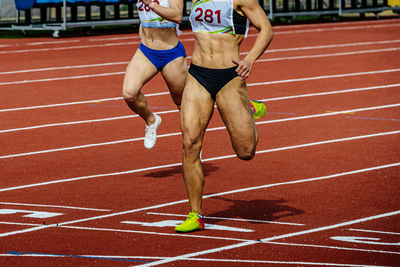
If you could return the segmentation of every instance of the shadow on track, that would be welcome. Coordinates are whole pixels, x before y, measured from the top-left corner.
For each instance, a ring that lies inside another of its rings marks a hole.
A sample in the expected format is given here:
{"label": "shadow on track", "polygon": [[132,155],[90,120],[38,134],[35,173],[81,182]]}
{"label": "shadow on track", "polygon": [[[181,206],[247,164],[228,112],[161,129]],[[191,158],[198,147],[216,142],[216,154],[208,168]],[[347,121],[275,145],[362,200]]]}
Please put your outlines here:
{"label": "shadow on track", "polygon": [[[225,201],[233,203],[228,209],[210,214],[207,214],[206,217],[236,218],[246,219],[251,220],[270,221],[274,221],[278,220],[282,218],[294,216],[299,215],[305,212],[285,204],[283,204],[289,202],[285,199],[269,200],[260,199],[250,200],[236,200],[219,196],[217,197],[212,197],[212,199]],[[213,223],[223,221],[223,219],[212,219]],[[254,223],[259,223],[257,222],[251,222]]]}

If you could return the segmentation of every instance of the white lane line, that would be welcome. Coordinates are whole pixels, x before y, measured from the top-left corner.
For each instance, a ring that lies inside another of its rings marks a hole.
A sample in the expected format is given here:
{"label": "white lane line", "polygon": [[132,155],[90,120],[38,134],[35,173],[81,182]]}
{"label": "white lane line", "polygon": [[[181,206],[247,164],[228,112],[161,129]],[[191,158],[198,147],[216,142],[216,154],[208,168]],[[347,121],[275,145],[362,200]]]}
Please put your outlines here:
{"label": "white lane line", "polygon": [[243,247],[251,245],[259,244],[261,242],[266,242],[271,241],[298,236],[329,230],[339,228],[346,226],[360,223],[364,222],[388,217],[398,215],[400,214],[400,210],[377,215],[353,220],[331,225],[311,229],[303,231],[296,232],[270,237],[264,238],[259,241],[249,241],[217,248],[190,253],[168,259],[162,260],[155,262],[139,265],[140,266],[154,266],[158,265],[172,262],[187,258],[197,257],[197,256],[220,252],[224,251]]}
{"label": "white lane line", "polygon": [[[274,34],[279,35],[292,34],[313,33],[318,32],[316,33],[322,32],[331,31],[335,31],[356,30],[365,30],[381,28],[385,28],[400,27],[400,23],[394,23],[392,24],[371,25],[361,26],[350,26],[340,27],[324,28],[308,29],[298,30],[280,31],[274,32]],[[255,34],[250,34],[251,37]]]}
{"label": "white lane line", "polygon": [[[400,19],[394,18],[393,19],[387,20],[364,21],[350,21],[346,22],[340,21],[341,22],[320,23],[306,24],[288,25],[274,26],[272,27],[277,29],[281,28],[283,29],[290,28],[303,28],[307,27],[312,28],[318,27],[322,28],[331,27],[331,26],[336,27],[346,25],[352,25],[352,26],[356,25],[360,25],[371,24],[371,23],[376,24],[388,24],[400,22]],[[252,28],[250,28],[254,30],[256,29]]]}
{"label": "white lane line", "polygon": [[[399,27],[400,23],[394,23],[390,24],[369,25],[351,26],[343,26],[345,27],[338,26],[330,28],[325,27],[323,28],[306,29],[300,30],[278,31],[275,32],[275,35],[300,34],[307,33],[324,32],[329,31],[360,30],[364,30],[382,28],[392,28]],[[15,50],[5,51],[0,51],[0,54],[23,53],[43,52],[52,51],[59,51],[63,50],[82,49],[93,48],[106,47],[123,46],[132,45],[136,45],[140,43],[139,41],[133,41],[131,42],[122,42],[99,44],[82,45],[74,46],[56,47],[50,48],[28,49]],[[195,39],[193,38],[189,39],[183,39],[180,41],[192,41]],[[248,37],[253,37],[258,34],[249,34]]]}
{"label": "white lane line", "polygon": [[354,55],[372,53],[379,53],[396,51],[400,50],[400,48],[399,47],[395,47],[393,48],[375,49],[371,50],[355,51],[346,52],[342,52],[327,54],[310,55],[294,56],[282,57],[274,58],[262,59],[256,60],[259,62],[265,62],[280,61],[285,60],[306,59],[319,58],[328,57],[343,56]]}
{"label": "white lane line", "polygon": [[59,44],[72,43],[76,43],[81,41],[79,40],[56,40],[58,41],[52,40],[54,41],[48,41],[36,42],[26,43],[25,45],[29,46],[33,46],[48,45]]}
{"label": "white lane line", "polygon": [[[306,25],[293,25],[273,26],[273,29],[278,29],[305,28],[310,27],[308,28],[315,29],[316,27],[323,28],[328,28],[333,27],[337,28],[339,26],[349,25],[353,26],[358,25],[362,26],[366,24],[371,24],[371,21],[354,21],[350,22],[345,22],[323,23],[317,23]],[[132,39],[140,39],[140,37],[137,33],[136,35],[125,36],[119,37],[95,38],[89,39],[89,42],[97,42],[102,41],[106,42]],[[384,24],[389,25],[394,22],[398,22],[398,19],[392,19],[390,20],[379,20],[373,21],[373,24]],[[34,42],[30,43],[21,43],[4,45],[0,45],[0,47],[21,46],[25,45],[28,46],[36,44],[38,42]],[[194,36],[193,31],[187,30],[189,31],[183,31],[181,35],[183,36],[187,35]],[[51,41],[47,42],[43,42],[41,43],[49,44],[58,43],[58,41]],[[256,32],[257,30],[252,27],[248,30],[251,32]],[[81,42],[81,38],[77,40],[73,40],[70,42]]]}
{"label": "white lane line", "polygon": [[[24,185],[5,188],[0,189],[0,192],[10,191],[35,187],[53,184],[83,180],[96,178],[103,177],[116,176],[136,173],[167,168],[181,166],[181,162],[163,165],[148,167],[130,170],[124,171],[92,175],[61,179],[59,180],[52,180],[45,182]],[[271,149],[257,151],[256,154],[261,154],[279,151],[301,148],[321,145],[334,143],[339,142],[343,142],[376,137],[398,134],[400,133],[400,131],[393,131],[391,132],[385,132],[367,135],[357,136],[345,138],[322,141],[290,146]],[[234,154],[230,154],[230,155],[208,158],[201,160],[204,162],[220,160],[225,159],[235,158],[237,156]]]}
{"label": "white lane line", "polygon": [[[400,235],[400,233],[398,232],[394,232],[378,231],[374,230],[360,229],[347,229],[350,231],[356,231],[360,232],[375,233],[383,234],[394,235]],[[400,252],[398,253],[399,255],[400,253]]]}
{"label": "white lane line", "polygon": [[[75,105],[84,104],[100,104],[101,102],[114,101],[119,100],[123,100],[123,98],[121,97],[114,97],[110,98],[98,99],[93,100],[79,101],[62,103],[54,104],[42,105],[36,106],[32,106],[16,108],[4,109],[0,110],[0,112],[18,111],[45,108],[46,108]],[[165,95],[170,95],[169,90],[168,92],[164,92],[148,94],[145,94],[146,97],[158,96]]]}
{"label": "white lane line", "polygon": [[374,253],[391,254],[400,255],[400,252],[394,251],[373,250],[367,249],[352,248],[344,247],[330,246],[322,245],[304,244],[290,243],[278,242],[270,241],[268,242],[264,242],[262,243],[278,245],[291,246],[307,247],[322,248],[330,249],[343,250],[352,251],[365,252],[370,253],[370,252]]}
{"label": "white lane line", "polygon": [[395,69],[390,69],[382,70],[370,71],[351,73],[338,74],[328,75],[316,76],[312,77],[300,78],[281,80],[265,82],[252,83],[247,85],[248,87],[251,86],[268,85],[273,84],[277,84],[295,82],[299,82],[313,80],[328,79],[335,78],[339,78],[357,76],[368,75],[383,74],[395,72],[399,72],[400,70],[399,68]]}
{"label": "white lane line", "polygon": [[15,235],[18,234],[27,233],[44,229],[50,227],[49,225],[42,225],[38,226],[21,230],[13,231],[12,232],[0,233],[0,238],[2,237]]}
{"label": "white lane line", "polygon": [[[177,233],[173,233],[153,232],[147,231],[131,230],[117,229],[103,228],[83,227],[75,226],[71,226],[59,224],[58,227],[66,228],[71,229],[87,230],[96,231],[118,232],[129,233],[145,234],[152,235],[169,236],[182,237],[193,238],[193,236],[179,234]],[[225,237],[212,236],[196,235],[196,238],[205,239],[225,240],[232,241],[249,241],[251,240],[244,239]]]}
{"label": "white lane line", "polygon": [[[331,48],[348,47],[368,45],[387,44],[400,43],[400,40],[394,39],[396,40],[373,41],[352,43],[348,43],[325,45],[312,46],[298,47],[287,48],[277,49],[269,49],[263,53],[267,54],[279,52],[286,52],[293,51],[310,50]],[[122,62],[111,62],[92,64],[79,65],[65,66],[52,67],[33,69],[18,70],[10,71],[0,72],[0,75],[16,74],[25,73],[47,71],[59,70],[70,69],[91,68],[108,66],[117,65],[125,65],[129,63],[129,61]],[[243,55],[248,54],[248,52],[242,52],[239,54]]]}
{"label": "white lane line", "polygon": [[111,210],[105,209],[99,209],[80,207],[67,206],[53,205],[36,204],[20,203],[2,202],[0,202],[1,205],[11,205],[20,206],[39,207],[45,207],[54,208],[73,209],[78,210],[97,211],[109,211]]}
{"label": "white lane line", "polygon": [[[0,133],[14,132],[17,131],[38,129],[39,128],[52,127],[77,124],[98,122],[114,120],[123,119],[134,118],[139,116],[137,115],[130,115],[126,116],[123,116],[100,119],[89,120],[68,122],[60,123],[56,123],[41,125],[17,128],[10,129],[0,130]],[[385,85],[368,87],[351,89],[347,89],[335,91],[316,93],[298,95],[282,97],[275,98],[269,99],[261,99],[261,101],[272,101],[305,97],[316,96],[328,95],[333,94],[346,93],[359,91],[372,90],[386,88],[398,87],[400,84],[393,84],[389,85]],[[101,100],[91,100],[89,101],[76,102],[39,106],[18,108],[14,109],[8,109],[0,110],[0,112],[13,111],[22,110],[60,106],[80,104],[86,104],[93,103]],[[178,112],[178,110],[170,110],[166,111],[155,113],[160,114],[173,113]],[[170,94],[167,92],[163,93],[147,94],[148,97],[152,96],[156,96]],[[251,84],[246,85],[248,86],[258,86],[265,85],[262,83],[255,83]],[[111,98],[108,100],[119,100],[123,98]],[[301,78],[302,80],[307,79],[314,79],[317,77],[312,77],[308,78]],[[283,82],[281,81],[276,81],[272,83]]]}
{"label": "white lane line", "polygon": [[[78,149],[93,147],[100,146],[117,144],[129,142],[140,141],[144,139],[143,137],[138,137],[140,138],[128,139],[107,142],[90,144],[63,148],[31,152],[16,154],[1,156],[0,155],[0,159],[10,158],[24,156],[62,151]],[[388,105],[384,106],[350,110],[334,112],[318,114],[296,117],[275,120],[265,121],[256,122],[256,125],[260,125],[265,124],[283,122],[288,121],[305,119],[321,117],[330,116],[349,113],[354,112],[359,112],[363,111],[379,109],[384,108],[390,108],[400,106],[400,104],[393,105]],[[175,136],[181,135],[180,131],[175,133],[171,133],[157,136],[159,138]],[[218,127],[206,129],[206,131],[214,131],[221,130],[225,129],[225,125],[221,127]]]}
{"label": "white lane line", "polygon": [[358,88],[339,90],[331,91],[316,93],[305,94],[288,96],[266,99],[260,100],[266,102],[283,100],[299,98],[307,97],[320,96],[335,94],[347,93],[354,92],[371,90],[382,89],[391,88],[400,86],[400,82],[395,84],[391,84],[378,86],[374,86]]}
{"label": "white lane line", "polygon": [[[339,90],[331,91],[316,93],[305,94],[289,96],[272,98],[268,99],[264,99],[261,101],[272,101],[288,99],[314,96],[318,96],[334,94],[354,92],[360,91],[371,90],[396,87],[400,86],[400,83],[394,84],[380,85],[367,87]],[[84,104],[98,104],[102,102],[121,100],[124,98],[120,97],[114,97],[112,98],[96,99],[92,100],[71,102],[44,105],[23,107],[17,108],[4,109],[0,109],[0,112],[18,111],[45,108],[50,108],[55,107],[75,105]],[[165,95],[169,95],[169,92],[159,92],[161,93],[145,94],[146,97],[148,97]],[[254,86],[251,83],[247,86]]]}
{"label": "white lane line", "polygon": [[[140,141],[144,139],[144,137],[137,137],[139,138],[125,139],[121,140],[98,143],[94,143],[90,144],[76,146],[45,150],[37,151],[6,155],[0,156],[0,159],[12,158],[16,157],[36,155],[37,154],[50,153],[54,152],[71,150],[89,148],[94,147],[118,144],[130,142]],[[274,120],[264,121],[260,121],[256,122],[256,125],[284,122],[289,121],[306,119],[337,115],[358,112],[380,109],[391,108],[400,106],[400,102],[399,104],[388,105],[372,107],[356,109],[341,111],[325,113],[295,117]],[[157,135],[158,138],[161,138],[181,135],[181,132],[177,132],[173,133],[165,134],[161,135]],[[213,131],[222,130],[226,128],[225,126],[206,129],[206,132]],[[156,113],[154,114],[161,114],[161,112]]]}
{"label": "white lane line", "polygon": [[[363,265],[346,263],[346,264],[339,263],[319,262],[292,261],[281,261],[259,260],[252,260],[230,259],[225,259],[193,258],[179,258],[178,260],[191,261],[195,261],[218,262],[228,262],[248,264],[254,264],[252,263],[259,264],[273,264],[274,266],[279,265],[303,266],[309,265],[312,266],[327,266],[358,267],[389,267],[391,266],[379,265]],[[137,266],[146,266],[144,265],[134,265]],[[170,258],[165,258],[168,259]]]}
{"label": "white lane line", "polygon": [[23,223],[9,222],[0,222],[0,224],[11,225],[26,226],[42,226],[39,224]]}
{"label": "white lane line", "polygon": [[[399,47],[394,48],[378,49],[369,50],[365,50],[354,52],[335,53],[315,55],[296,56],[290,57],[285,57],[262,59],[257,60],[256,63],[259,63],[269,61],[274,61],[294,59],[302,59],[322,57],[335,56],[339,56],[356,54],[371,53],[378,53],[389,52],[399,50]],[[5,85],[27,84],[28,83],[49,82],[66,80],[73,79],[95,78],[100,77],[108,76],[121,75],[125,74],[124,70],[123,72],[119,72],[103,73],[83,75],[51,78],[38,79],[34,80],[26,80],[7,82],[0,82],[0,86]]]}
{"label": "white lane line", "polygon": [[[379,170],[394,167],[400,166],[400,162],[390,164],[378,166],[362,169],[318,177],[291,181],[273,184],[269,184],[253,187],[248,188],[244,188],[223,192],[203,196],[204,199],[212,197],[244,192],[278,186],[316,181],[329,179],[355,174]],[[119,212],[105,215],[98,216],[82,219],[65,222],[51,225],[40,226],[22,230],[5,233],[0,234],[0,237],[8,236],[40,230],[50,227],[63,226],[78,223],[113,217],[123,215],[130,214],[142,211],[151,210],[188,202],[188,199],[176,201],[136,209]],[[60,182],[58,181],[53,181],[53,183]],[[166,168],[171,166],[162,166]],[[263,240],[266,241],[273,241],[271,240]],[[114,173],[113,175],[118,175]],[[100,175],[96,177],[100,177]]]}
{"label": "white lane line", "polygon": [[105,47],[124,46],[133,45],[137,45],[141,43],[137,41],[133,41],[135,42],[122,42],[116,43],[96,44],[85,45],[71,46],[47,48],[27,49],[16,50],[4,51],[0,51],[0,56],[1,54],[5,54],[26,53],[42,52],[55,51],[70,50],[79,49],[98,48]]}
{"label": "white lane line", "polygon": [[[213,236],[191,235],[174,234],[155,232],[142,231],[132,230],[127,230],[106,228],[80,227],[76,226],[57,226],[63,228],[81,230],[96,231],[119,232],[128,233],[143,234],[154,235],[171,236],[184,237],[196,239],[198,238],[203,239],[228,240],[229,241],[252,241],[254,240]],[[275,245],[307,247],[330,249],[350,251],[364,252],[371,253],[392,254],[396,255],[400,254],[400,252],[394,251],[375,250],[343,247],[309,244],[288,243],[280,242],[269,241],[263,243]],[[12,225],[25,226],[42,226],[39,224],[22,223],[12,222],[0,222],[0,224]],[[164,259],[167,257],[151,257],[151,259]],[[138,258],[141,256],[131,256],[131,258]],[[160,214],[158,213],[148,212],[148,214]],[[101,256],[104,257],[111,257],[113,256]],[[229,220],[229,218],[224,218],[225,220]],[[383,232],[377,231],[380,233],[387,233]],[[351,229],[356,231],[358,229]],[[188,215],[182,215],[186,217]],[[207,217],[208,220],[211,217]],[[115,257],[119,256],[114,256]]]}
{"label": "white lane line", "polygon": [[46,71],[73,69],[88,68],[103,67],[107,66],[120,65],[125,65],[129,63],[130,62],[127,61],[123,62],[116,62],[100,63],[94,64],[78,65],[66,66],[52,67],[33,69],[18,70],[12,71],[0,72],[0,75],[16,74],[25,73],[37,72]]}
{"label": "white lane line", "polygon": [[[269,49],[265,51],[265,54],[280,52],[296,51],[303,50],[328,49],[326,48],[338,48],[358,46],[364,46],[382,44],[388,44],[399,43],[400,41],[400,40],[396,39],[392,39],[394,40],[371,41],[362,42],[350,43],[345,43],[326,45],[309,46],[299,47],[286,48],[274,49]],[[248,52],[243,52],[240,54],[248,54]]]}
{"label": "white lane line", "polygon": [[6,85],[25,84],[29,83],[48,82],[59,81],[75,79],[94,78],[103,77],[108,76],[121,75],[125,74],[125,72],[113,72],[109,73],[103,73],[84,75],[75,76],[63,77],[51,78],[32,80],[26,80],[10,82],[4,82],[0,83],[0,85]]}
{"label": "white lane line", "polygon": [[[86,227],[62,225],[53,224],[52,227],[80,230],[97,231],[110,232],[133,233],[137,234],[156,235],[166,236],[185,237],[189,238],[212,239],[218,240],[239,241],[251,241],[248,239],[244,239],[225,237],[212,236],[192,235],[186,235],[182,236],[181,234],[175,233],[169,233],[155,232],[135,230],[108,228]],[[13,222],[0,222],[0,224],[14,225],[27,226],[38,226],[36,227],[43,226],[40,224],[17,223]],[[0,236],[1,238],[1,233]]]}
{"label": "white lane line", "polygon": [[[365,50],[354,52],[332,53],[328,54],[312,55],[299,56],[285,57],[274,58],[262,59],[257,60],[256,63],[271,61],[302,59],[315,58],[324,57],[337,56],[350,55],[370,53],[379,53],[395,51],[400,50],[397,46],[393,48]],[[100,73],[96,74],[92,74],[73,76],[50,78],[31,80],[27,80],[8,82],[1,82],[0,85],[7,85],[24,84],[31,83],[46,82],[50,82],[68,80],[78,79],[95,78],[107,76],[122,75],[126,72],[122,71],[120,72]]]}
{"label": "white lane line", "polygon": [[306,119],[319,117],[323,117],[332,115],[336,115],[349,113],[365,111],[380,109],[398,107],[400,106],[400,104],[391,104],[389,105],[379,106],[366,108],[354,109],[346,111],[341,111],[325,113],[319,114],[302,116],[298,117],[293,117],[276,120],[262,121],[256,123],[258,124],[266,124],[278,122],[288,121]]}
{"label": "white lane line", "polygon": [[[281,261],[259,260],[233,259],[202,258],[189,258],[181,260],[189,261],[202,262],[200,261],[209,262],[227,262],[248,264],[257,263],[265,264],[284,265],[297,265],[328,266],[334,266],[357,267],[386,267],[381,265],[370,265],[348,264],[333,263],[319,262]],[[132,261],[137,260],[157,260],[170,259],[170,257],[139,256],[133,256],[93,255],[71,255],[53,254],[49,254],[29,252],[24,252],[22,253],[18,253],[0,254],[1,257],[26,257],[63,258],[73,257],[84,258],[92,258],[97,260],[101,259],[106,260],[123,260],[127,261],[132,260]]]}
{"label": "white lane line", "polygon": [[[90,123],[100,122],[116,120],[133,118],[138,117],[140,117],[137,115],[129,115],[125,116],[113,117],[107,118],[90,120],[78,121],[69,122],[61,123],[57,123],[42,125],[33,126],[20,128],[3,130],[0,130],[0,133],[5,133],[19,131],[26,130],[30,130],[42,128],[59,126],[72,125]],[[177,110],[170,110],[168,111],[154,112],[154,114],[162,114],[175,113],[179,111]]]}
{"label": "white lane line", "polygon": [[[213,219],[218,220],[232,221],[249,222],[259,223],[268,224],[278,224],[289,225],[300,226],[304,226],[304,224],[294,223],[283,222],[277,221],[254,220],[250,219],[239,219],[235,218],[219,217],[214,217],[206,216],[207,220]],[[183,217],[187,217],[187,214],[179,214],[163,213],[153,212],[149,212],[146,214],[155,215],[168,216]]]}

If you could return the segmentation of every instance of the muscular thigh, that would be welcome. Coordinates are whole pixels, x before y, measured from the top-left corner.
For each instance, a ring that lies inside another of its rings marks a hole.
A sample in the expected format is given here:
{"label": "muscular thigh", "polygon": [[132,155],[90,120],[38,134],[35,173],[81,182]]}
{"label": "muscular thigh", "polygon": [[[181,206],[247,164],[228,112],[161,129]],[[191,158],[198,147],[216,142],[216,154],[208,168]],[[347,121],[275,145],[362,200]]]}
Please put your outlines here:
{"label": "muscular thigh", "polygon": [[173,99],[176,104],[180,104],[181,99],[184,87],[185,87],[188,68],[187,65],[187,60],[183,57],[179,57],[166,65],[162,70],[162,74],[165,81],[168,87],[170,92]]}
{"label": "muscular thigh", "polygon": [[157,69],[142,52],[138,49],[130,62],[127,67],[124,80],[124,93],[137,94],[141,87],[146,83],[158,73]]}
{"label": "muscular thigh", "polygon": [[184,138],[184,142],[195,143],[201,141],[209,122],[213,112],[213,108],[214,102],[208,92],[188,73],[187,82],[183,94],[181,110],[181,128]]}
{"label": "muscular thigh", "polygon": [[253,146],[257,143],[256,130],[254,126],[254,121],[248,96],[247,88],[244,81],[242,81],[240,77],[236,77],[225,86],[217,95],[216,101],[217,107],[231,137],[232,144],[235,150],[241,146]]}

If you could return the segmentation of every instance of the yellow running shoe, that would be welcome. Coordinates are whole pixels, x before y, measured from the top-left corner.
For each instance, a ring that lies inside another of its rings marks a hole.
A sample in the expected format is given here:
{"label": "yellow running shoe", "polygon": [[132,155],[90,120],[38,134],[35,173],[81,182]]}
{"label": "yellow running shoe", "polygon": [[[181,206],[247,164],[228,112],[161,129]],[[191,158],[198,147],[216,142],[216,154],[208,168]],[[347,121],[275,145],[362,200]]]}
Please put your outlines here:
{"label": "yellow running shoe", "polygon": [[186,233],[199,230],[204,230],[205,223],[204,223],[203,219],[199,217],[196,213],[192,212],[191,211],[188,215],[186,220],[175,228],[175,231],[178,232]]}
{"label": "yellow running shoe", "polygon": [[251,107],[253,111],[253,115],[254,119],[258,119],[262,117],[266,114],[266,107],[264,103],[260,101],[252,100],[250,98],[250,101]]}

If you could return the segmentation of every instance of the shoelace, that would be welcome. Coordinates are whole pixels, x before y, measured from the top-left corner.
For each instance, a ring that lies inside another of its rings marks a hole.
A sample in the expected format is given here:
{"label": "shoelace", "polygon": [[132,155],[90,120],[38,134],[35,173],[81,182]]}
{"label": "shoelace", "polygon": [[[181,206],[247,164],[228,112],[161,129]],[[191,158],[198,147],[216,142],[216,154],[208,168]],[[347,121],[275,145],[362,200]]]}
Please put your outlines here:
{"label": "shoelace", "polygon": [[192,219],[191,220],[195,218],[196,215],[194,213],[190,213],[188,216],[188,219]]}
{"label": "shoelace", "polygon": [[155,133],[154,129],[149,125],[146,125],[145,132],[146,134],[149,133],[152,135],[156,134]]}

